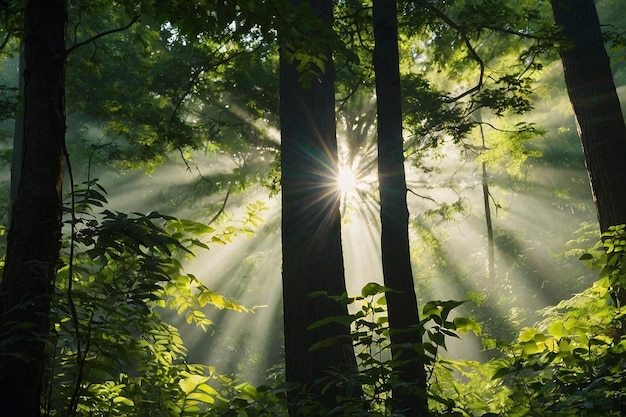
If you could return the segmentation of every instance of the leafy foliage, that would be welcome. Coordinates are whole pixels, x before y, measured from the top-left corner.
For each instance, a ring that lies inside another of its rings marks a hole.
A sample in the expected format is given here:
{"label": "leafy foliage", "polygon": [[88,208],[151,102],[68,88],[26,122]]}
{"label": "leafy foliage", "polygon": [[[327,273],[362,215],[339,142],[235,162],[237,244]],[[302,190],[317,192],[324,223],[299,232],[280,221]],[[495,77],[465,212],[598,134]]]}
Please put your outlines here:
{"label": "leafy foliage", "polygon": [[[426,338],[422,346],[416,346],[428,370],[430,407],[432,415],[468,416],[618,416],[624,413],[626,366],[626,336],[624,330],[624,312],[619,298],[624,279],[623,262],[626,249],[626,228],[618,225],[603,235],[603,241],[591,251],[581,257],[591,268],[600,270],[599,280],[586,290],[543,311],[545,318],[535,327],[524,328],[513,342],[499,343],[493,339],[483,338],[483,345],[495,358],[483,363],[467,360],[457,360],[440,356],[440,348],[446,349],[446,339],[470,331],[480,336],[480,325],[472,319],[460,317],[451,318],[451,313],[463,303],[456,301],[430,301],[423,306],[421,330]],[[329,414],[344,415],[388,415],[390,395],[394,383],[393,360],[389,352],[389,331],[385,313],[385,293],[391,289],[370,282],[358,297],[334,297],[339,302],[360,305],[360,309],[346,320],[331,317],[312,326],[320,326],[337,321],[353,326],[353,339],[359,362],[359,369],[356,375],[329,369],[328,377],[318,384],[350,384],[363,390],[359,397],[342,399],[341,409],[324,411]],[[312,397],[300,404],[311,413],[319,406]],[[319,346],[335,341],[325,340]]]}
{"label": "leafy foliage", "polygon": [[[359,309],[348,317],[330,317],[313,324],[311,328],[337,322],[344,324],[351,324],[353,344],[358,361],[358,371],[354,373],[347,373],[338,369],[328,370],[328,377],[315,383],[325,387],[340,384],[350,386],[355,393],[362,389],[361,394],[340,400],[340,409],[320,411],[320,404],[313,398],[307,398],[298,407],[310,408],[320,415],[364,415],[371,416],[404,415],[402,410],[394,410],[393,415],[390,406],[392,389],[399,384],[407,384],[397,376],[397,359],[392,356],[390,335],[393,331],[389,327],[386,311],[386,293],[394,290],[373,282],[364,285],[360,296],[354,297],[341,296],[332,298],[338,302],[350,304]],[[418,328],[411,330],[422,332],[424,343],[406,347],[418,352],[417,360],[424,363],[430,380],[433,375],[440,359],[440,351],[446,348],[446,339],[450,337],[459,338],[458,334],[470,331],[480,334],[480,325],[472,319],[452,316],[452,311],[464,302],[451,301],[431,301],[425,304],[423,308],[421,321]],[[335,339],[327,339],[316,344],[310,348],[315,349],[335,342]],[[432,402],[437,403],[447,401],[443,398],[429,393]],[[418,395],[419,387],[416,380],[412,385]],[[306,391],[307,387],[301,387]]]}
{"label": "leafy foliage", "polygon": [[[168,305],[182,313],[191,312],[191,321],[205,327],[211,324],[198,313],[205,304],[244,312],[249,310],[203,287],[193,277],[184,274],[172,255],[188,254],[191,247],[198,247],[198,237],[215,232],[206,225],[152,213],[148,215],[126,215],[104,211],[99,222],[87,209],[77,221],[77,244],[83,248],[75,257],[72,269],[68,264],[60,269],[56,303],[51,376],[45,415],[132,415],[279,416],[287,414],[286,389],[307,390],[287,384],[257,387],[219,373],[211,366],[190,364],[186,360],[186,348],[176,329],[161,319],[158,306]],[[544,311],[545,319],[535,327],[522,329],[515,342],[497,345],[493,339],[483,339],[485,349],[499,349],[499,357],[484,363],[441,357],[447,338],[470,331],[480,335],[480,326],[475,321],[452,314],[462,301],[430,301],[423,306],[420,330],[425,335],[423,346],[416,346],[428,370],[430,407],[432,415],[473,416],[615,416],[623,414],[626,340],[623,330],[624,312],[616,298],[623,280],[622,262],[626,246],[626,227],[613,227],[596,248],[580,258],[600,272],[600,279],[587,290]],[[296,406],[305,415],[389,415],[390,393],[395,383],[385,308],[387,288],[370,282],[357,297],[336,297],[336,301],[358,306],[358,310],[348,318],[359,363],[357,374],[331,369],[316,385],[350,384],[359,395],[341,400],[339,409],[323,411],[314,397],[304,395]],[[92,206],[104,205],[106,192],[93,182],[76,192],[84,199],[92,198]],[[114,236],[119,242],[106,251],[98,245],[109,245]],[[332,317],[312,326],[321,326],[341,319]],[[71,294],[67,293],[70,268],[73,276]]]}
{"label": "leafy foliage", "polygon": [[205,329],[212,324],[203,310],[207,306],[248,313],[252,310],[210,290],[193,275],[185,273],[180,258],[193,254],[194,248],[208,249],[210,240],[229,241],[238,233],[252,234],[251,225],[260,222],[259,212],[265,208],[259,204],[251,205],[240,227],[228,226],[224,232],[217,232],[210,226],[153,212],[146,215],[138,213],[126,214],[107,210],[94,214],[92,209],[106,205],[106,191],[94,180],[76,188],[74,195],[78,211],[66,222],[72,230],[73,240],[65,245],[65,264],[59,269],[55,300],[53,305],[54,335],[50,348],[51,363],[46,415],[127,415],[131,413],[154,415],[195,415],[221,397],[213,385],[218,384],[221,378],[211,366],[189,364],[186,360],[187,351],[177,329],[161,318],[161,307],[167,307],[184,316],[186,321]]}
{"label": "leafy foliage", "polygon": [[[499,357],[483,364],[470,361],[443,360],[441,364],[444,368],[462,374],[463,381],[455,381],[450,374],[438,374],[437,383],[430,388],[441,393],[441,397],[448,398],[448,411],[456,410],[454,415],[487,415],[482,413],[505,416],[623,416],[625,399],[624,380],[626,376],[626,337],[624,331],[624,310],[618,299],[623,277],[623,254],[626,240],[623,226],[616,226],[604,234],[602,242],[592,251],[580,257],[591,267],[600,270],[599,279],[588,289],[544,311],[545,319],[536,326],[522,329],[514,342],[502,344],[498,347]],[[497,348],[494,340],[484,339],[483,343],[486,349]]]}

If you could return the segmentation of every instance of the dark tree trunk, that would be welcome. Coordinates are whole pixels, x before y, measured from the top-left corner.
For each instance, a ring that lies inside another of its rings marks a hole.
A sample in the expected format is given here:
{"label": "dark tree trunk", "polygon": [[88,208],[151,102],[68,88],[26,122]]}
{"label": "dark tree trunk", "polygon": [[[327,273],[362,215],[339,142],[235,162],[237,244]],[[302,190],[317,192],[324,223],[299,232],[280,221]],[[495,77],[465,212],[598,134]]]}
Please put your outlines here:
{"label": "dark tree trunk", "polygon": [[62,164],[65,128],[64,92],[65,60],[66,0],[30,0],[26,2],[24,51],[26,67],[24,73],[24,130],[19,187],[11,212],[6,261],[0,291],[0,402],[3,415],[14,417],[34,417],[40,415],[42,375],[46,360],[45,346],[50,327],[50,308],[60,248]]}
{"label": "dark tree trunk", "polygon": [[486,163],[482,161],[482,187],[486,226],[487,230],[487,255],[488,261],[487,265],[488,277],[488,285],[493,285],[495,282],[495,254],[493,224],[491,214],[490,200],[489,181]]}
{"label": "dark tree trunk", "polygon": [[[339,203],[339,193],[336,187],[337,167],[337,150],[334,105],[334,72],[330,50],[326,55],[325,72],[319,71],[306,88],[298,82],[300,75],[296,69],[297,62],[287,62],[283,53],[280,66],[280,116],[281,138],[283,290],[285,341],[286,379],[309,387],[330,369],[354,370],[356,364],[348,327],[336,324],[307,330],[308,326],[322,319],[333,316],[347,316],[347,307],[322,296],[312,298],[308,294],[323,290],[330,295],[340,295],[346,292],[342,254]],[[311,8],[330,25],[332,10],[332,0],[311,0]],[[321,400],[327,407],[335,406],[335,394],[350,395],[347,391],[332,385]],[[339,340],[330,346],[311,351],[310,347],[319,341],[338,336]],[[292,415],[296,415],[296,410],[292,407]],[[296,397],[292,395],[289,400],[295,401]]]}
{"label": "dark tree trunk", "polygon": [[[395,0],[373,0],[374,34],[375,38],[374,63],[376,82],[378,125],[378,171],[380,187],[380,200],[382,233],[381,242],[384,282],[386,286],[398,291],[387,293],[388,318],[391,331],[392,353],[397,365],[394,370],[399,382],[393,390],[393,410],[407,416],[427,416],[426,379],[424,365],[417,348],[421,347],[422,339],[419,329],[419,316],[410,258],[408,230],[408,212],[406,200],[406,184],[404,168],[401,97],[397,27],[397,12]],[[413,345],[416,349],[405,347]]]}
{"label": "dark tree trunk", "polygon": [[601,232],[607,231],[609,226],[626,223],[626,171],[624,163],[626,152],[626,128],[611,71],[609,59],[604,46],[596,8],[593,0],[552,0],[555,22],[563,27],[564,33],[572,44],[560,50],[568,93],[574,110],[583,149],[594,201],[597,207]]}

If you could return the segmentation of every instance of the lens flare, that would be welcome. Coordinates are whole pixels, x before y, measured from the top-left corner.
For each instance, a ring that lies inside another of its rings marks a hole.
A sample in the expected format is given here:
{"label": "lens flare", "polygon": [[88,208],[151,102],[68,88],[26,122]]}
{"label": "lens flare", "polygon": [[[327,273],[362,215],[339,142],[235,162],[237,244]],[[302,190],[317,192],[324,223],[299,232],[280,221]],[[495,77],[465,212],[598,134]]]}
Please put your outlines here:
{"label": "lens flare", "polygon": [[357,189],[358,183],[357,177],[352,169],[345,167],[339,169],[339,172],[337,180],[337,185],[339,190],[342,195],[354,192]]}

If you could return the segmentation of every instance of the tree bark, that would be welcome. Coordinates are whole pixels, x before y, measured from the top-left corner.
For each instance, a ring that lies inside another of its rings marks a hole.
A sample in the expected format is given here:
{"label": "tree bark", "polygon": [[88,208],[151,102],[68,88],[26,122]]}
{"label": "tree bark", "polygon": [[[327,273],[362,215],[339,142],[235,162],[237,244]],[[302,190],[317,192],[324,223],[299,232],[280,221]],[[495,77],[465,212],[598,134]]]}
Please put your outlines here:
{"label": "tree bark", "polygon": [[593,0],[551,0],[555,22],[563,27],[564,33],[571,44],[564,47],[560,51],[568,93],[573,107],[591,186],[594,201],[597,209],[600,228],[603,233],[611,226],[626,223],[626,171],[623,160],[626,153],[626,128],[611,71],[609,58],[604,47],[600,25],[595,5]]}
{"label": "tree bark", "polygon": [[419,353],[423,341],[419,327],[420,322],[411,265],[408,230],[408,212],[406,200],[406,183],[404,167],[401,94],[397,26],[397,10],[395,0],[373,0],[373,13],[375,46],[373,59],[376,79],[378,138],[378,168],[382,233],[381,240],[383,274],[385,286],[397,291],[387,293],[388,314],[394,362],[394,371],[398,379],[393,391],[392,405],[395,412],[408,416],[427,416],[426,378],[423,360]]}
{"label": "tree bark", "polygon": [[61,194],[65,124],[64,82],[65,76],[65,41],[67,16],[65,0],[27,0],[26,5],[24,51],[26,67],[24,73],[24,130],[19,187],[12,207],[5,267],[0,285],[0,330],[2,351],[0,355],[0,400],[3,415],[15,417],[34,417],[40,415],[42,375],[46,361],[45,346],[50,327],[50,304],[54,286],[60,247],[62,204]]}
{"label": "tree bark", "polygon": [[[300,75],[296,68],[298,62],[288,62],[282,50],[280,66],[280,124],[281,130],[283,297],[285,342],[286,380],[296,382],[318,394],[325,407],[337,406],[336,395],[351,395],[350,389],[333,386],[321,396],[321,386],[313,386],[330,368],[348,372],[357,368],[348,326],[334,324],[308,330],[308,326],[327,317],[348,317],[347,307],[323,296],[312,298],[311,293],[323,291],[330,295],[340,295],[346,292],[342,253],[339,202],[340,196],[336,186],[338,167],[334,98],[334,70],[330,51],[326,52],[325,71],[318,70],[309,87],[298,82]],[[332,0],[310,0],[310,5],[320,18],[331,24]],[[311,351],[310,347],[318,342],[337,337],[338,341],[327,347]],[[293,393],[290,397],[291,415],[299,415],[294,405],[299,399]],[[292,1],[293,6],[300,2]]]}

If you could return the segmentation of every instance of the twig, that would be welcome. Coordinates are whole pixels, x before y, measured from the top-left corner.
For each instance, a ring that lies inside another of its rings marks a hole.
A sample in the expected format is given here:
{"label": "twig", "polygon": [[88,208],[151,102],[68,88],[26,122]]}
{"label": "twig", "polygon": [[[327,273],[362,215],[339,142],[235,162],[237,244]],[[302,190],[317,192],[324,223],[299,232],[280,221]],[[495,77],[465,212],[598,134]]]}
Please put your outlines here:
{"label": "twig", "polygon": [[228,200],[233,186],[233,183],[231,182],[227,191],[227,193],[221,206],[217,213],[215,214],[207,224],[208,225],[210,225],[217,220],[218,217],[223,213]]}
{"label": "twig", "polygon": [[407,187],[407,192],[408,192],[418,197],[423,199],[428,200],[436,204],[437,204],[437,201],[432,198],[428,196],[421,195],[408,188]]}

